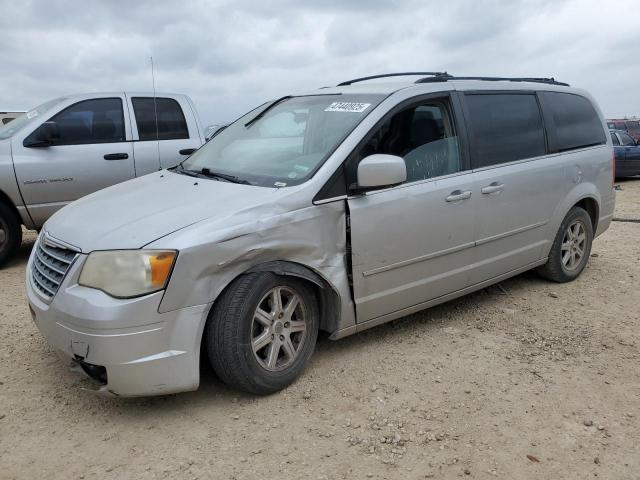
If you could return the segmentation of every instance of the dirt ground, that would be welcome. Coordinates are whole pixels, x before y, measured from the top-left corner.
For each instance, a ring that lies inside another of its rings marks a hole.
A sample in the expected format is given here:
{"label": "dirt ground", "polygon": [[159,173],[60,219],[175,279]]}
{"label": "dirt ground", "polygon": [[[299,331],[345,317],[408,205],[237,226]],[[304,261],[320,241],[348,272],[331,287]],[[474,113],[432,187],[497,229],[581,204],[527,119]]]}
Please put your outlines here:
{"label": "dirt ground", "polygon": [[[321,338],[309,368],[298,382],[281,393],[262,398],[239,394],[222,386],[207,368],[197,392],[150,399],[105,399],[80,389],[88,381],[71,372],[46,345],[30,318],[23,290],[24,269],[34,235],[27,237],[19,257],[0,273],[0,479],[116,479],[195,478],[248,479],[270,478],[353,479],[493,478],[514,479],[640,479],[640,223],[616,222],[594,245],[591,260],[583,275],[574,283],[559,285],[540,280],[534,273],[524,274],[491,288],[337,342]],[[620,182],[617,217],[640,219],[640,180]]]}

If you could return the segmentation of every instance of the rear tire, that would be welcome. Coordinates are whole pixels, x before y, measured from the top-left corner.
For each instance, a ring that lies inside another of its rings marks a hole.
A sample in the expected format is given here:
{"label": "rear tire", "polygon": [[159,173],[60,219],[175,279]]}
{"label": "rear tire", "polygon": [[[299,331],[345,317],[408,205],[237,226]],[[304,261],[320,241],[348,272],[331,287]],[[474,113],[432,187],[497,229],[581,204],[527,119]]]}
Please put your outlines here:
{"label": "rear tire", "polygon": [[22,231],[20,219],[16,215],[14,211],[5,204],[0,203],[0,268],[4,265],[8,259],[12,257],[20,246],[22,239]]}
{"label": "rear tire", "polygon": [[563,283],[575,280],[583,271],[589,259],[593,238],[593,228],[590,217],[586,211],[579,207],[573,207],[563,221],[557,233],[550,251],[547,263],[537,269],[538,273],[543,277],[554,282]]}
{"label": "rear tire", "polygon": [[210,314],[205,333],[205,339],[210,362],[217,376],[228,385],[239,390],[262,395],[276,392],[291,384],[303,371],[314,350],[319,326],[319,308],[314,291],[302,280],[266,272],[241,275],[220,296]]}

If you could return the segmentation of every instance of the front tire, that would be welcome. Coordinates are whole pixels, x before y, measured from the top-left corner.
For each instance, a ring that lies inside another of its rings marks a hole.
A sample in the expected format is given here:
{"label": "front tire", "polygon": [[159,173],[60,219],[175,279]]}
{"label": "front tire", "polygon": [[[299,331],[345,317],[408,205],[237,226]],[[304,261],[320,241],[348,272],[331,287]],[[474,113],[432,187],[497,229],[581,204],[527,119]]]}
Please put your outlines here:
{"label": "front tire", "polygon": [[585,210],[579,207],[573,207],[563,221],[557,233],[550,251],[547,263],[536,270],[544,278],[560,283],[572,281],[582,273],[589,259],[593,238],[593,228],[590,216]]}
{"label": "front tire", "polygon": [[16,215],[6,204],[0,203],[0,268],[4,265],[8,259],[12,257],[20,246],[22,239],[22,231],[20,219]]}
{"label": "front tire", "polygon": [[319,314],[317,300],[312,289],[302,280],[266,272],[243,274],[229,286],[217,301],[210,315],[205,333],[205,340],[210,361],[214,370],[220,379],[233,388],[261,395],[273,393],[287,387],[302,373],[314,350],[318,332]]}

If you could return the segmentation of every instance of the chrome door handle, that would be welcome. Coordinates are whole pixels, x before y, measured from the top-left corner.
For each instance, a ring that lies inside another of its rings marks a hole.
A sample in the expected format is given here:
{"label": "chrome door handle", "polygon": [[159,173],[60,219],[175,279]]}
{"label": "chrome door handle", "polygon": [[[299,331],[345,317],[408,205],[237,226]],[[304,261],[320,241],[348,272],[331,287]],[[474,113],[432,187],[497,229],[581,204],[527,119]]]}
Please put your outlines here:
{"label": "chrome door handle", "polygon": [[495,182],[487,186],[481,188],[481,193],[484,194],[490,194],[500,192],[504,189],[504,184],[500,184],[500,183]]}
{"label": "chrome door handle", "polygon": [[467,191],[455,190],[448,196],[444,199],[448,202],[455,202],[463,200],[468,199],[471,197],[472,193],[471,191]]}

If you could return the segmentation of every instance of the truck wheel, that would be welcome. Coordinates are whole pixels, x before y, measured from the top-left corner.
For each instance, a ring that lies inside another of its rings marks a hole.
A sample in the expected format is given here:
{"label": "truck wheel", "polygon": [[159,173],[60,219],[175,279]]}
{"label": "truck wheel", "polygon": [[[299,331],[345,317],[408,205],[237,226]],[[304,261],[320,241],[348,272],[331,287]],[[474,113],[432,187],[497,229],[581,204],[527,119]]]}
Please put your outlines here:
{"label": "truck wheel", "polygon": [[212,310],[205,333],[205,340],[210,361],[215,372],[229,386],[255,394],[268,394],[283,389],[294,381],[302,372],[314,350],[319,326],[319,313],[317,301],[312,289],[300,279],[276,275],[268,272],[245,274],[234,281],[221,296]]}
{"label": "truck wheel", "polygon": [[0,203],[0,267],[2,267],[11,256],[16,252],[20,245],[22,240],[22,234],[21,223],[19,219],[16,215],[6,204]]}
{"label": "truck wheel", "polygon": [[593,227],[588,213],[580,207],[573,207],[563,221],[557,233],[550,251],[547,263],[537,269],[538,273],[545,278],[560,283],[572,281],[580,275],[588,261],[593,239]]}

